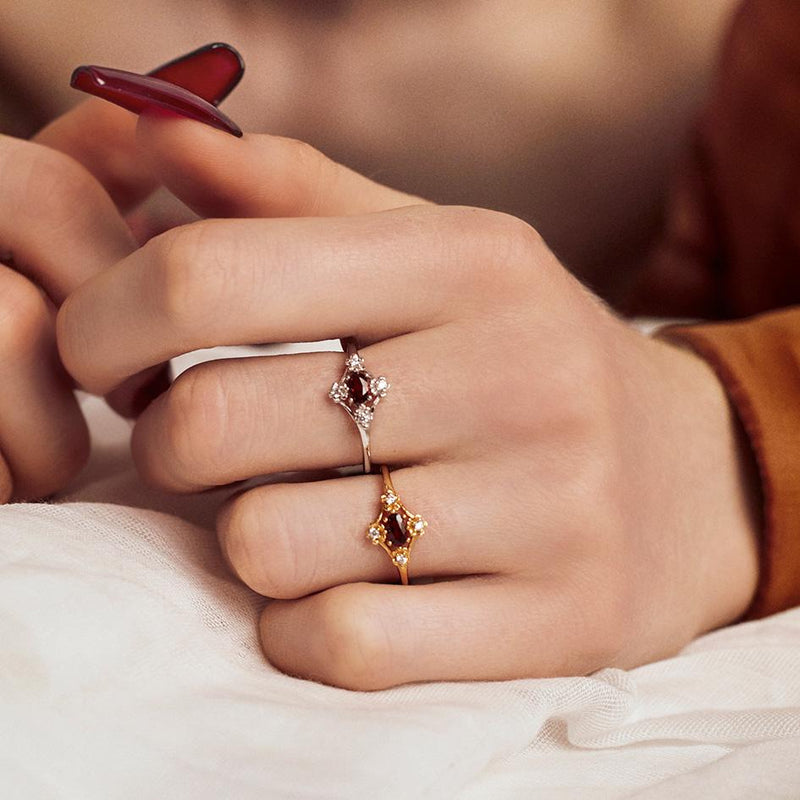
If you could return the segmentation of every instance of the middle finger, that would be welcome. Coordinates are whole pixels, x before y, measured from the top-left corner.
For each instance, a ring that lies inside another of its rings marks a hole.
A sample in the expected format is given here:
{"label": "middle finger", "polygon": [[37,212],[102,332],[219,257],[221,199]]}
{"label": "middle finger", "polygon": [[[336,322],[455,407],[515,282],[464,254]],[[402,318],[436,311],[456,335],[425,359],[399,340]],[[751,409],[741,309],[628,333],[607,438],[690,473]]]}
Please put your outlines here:
{"label": "middle finger", "polygon": [[[304,484],[281,484],[260,486],[240,494],[224,507],[217,524],[220,543],[228,562],[245,583],[264,596],[287,599],[305,596],[340,584],[360,582],[398,582],[398,574],[387,553],[367,540],[367,529],[377,515],[383,485],[379,475],[363,475]],[[442,464],[398,470],[391,475],[401,500],[411,513],[420,514],[428,524],[428,530],[412,548],[409,565],[412,583],[422,578],[508,573],[515,563],[510,554],[519,541],[517,532],[505,527],[507,536],[494,536],[498,512],[487,497],[492,491],[486,486],[480,494],[471,490],[479,467],[474,462],[456,465]]]}
{"label": "middle finger", "polygon": [[[59,344],[65,365],[86,389],[104,394],[129,376],[182,353],[210,346],[290,341],[317,341],[351,335],[363,344],[436,325],[480,303],[485,310],[487,296],[499,300],[498,270],[515,263],[512,245],[524,225],[508,216],[482,210],[419,206],[355,217],[304,219],[203,221],[163,235],[79,288],[68,298],[59,315]],[[507,276],[503,283],[510,298],[516,287]]]}

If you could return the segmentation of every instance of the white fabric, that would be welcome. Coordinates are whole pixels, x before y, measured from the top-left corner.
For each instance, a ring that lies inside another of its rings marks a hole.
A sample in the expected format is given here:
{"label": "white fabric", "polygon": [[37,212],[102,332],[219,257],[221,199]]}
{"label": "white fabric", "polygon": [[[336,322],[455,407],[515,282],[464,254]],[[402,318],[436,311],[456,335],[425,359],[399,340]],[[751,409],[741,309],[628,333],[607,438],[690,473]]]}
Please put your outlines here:
{"label": "white fabric", "polygon": [[84,403],[96,437],[93,460],[76,486],[56,503],[0,507],[0,792],[5,800],[146,798],[263,800],[267,798],[695,798],[800,798],[800,609],[714,633],[695,642],[678,657],[627,672],[609,669],[587,678],[486,683],[414,685],[372,694],[348,692],[286,677],[267,665],[257,645],[256,622],[263,600],[230,578],[220,560],[213,531],[214,512],[225,493],[172,499],[142,487],[127,455],[128,426],[92,398]]}

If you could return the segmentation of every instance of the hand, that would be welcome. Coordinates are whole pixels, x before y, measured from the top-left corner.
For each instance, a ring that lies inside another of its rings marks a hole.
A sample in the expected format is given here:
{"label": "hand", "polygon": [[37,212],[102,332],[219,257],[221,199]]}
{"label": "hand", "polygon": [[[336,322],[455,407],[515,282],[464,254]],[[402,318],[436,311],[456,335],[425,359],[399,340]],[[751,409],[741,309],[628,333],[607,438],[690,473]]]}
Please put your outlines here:
{"label": "hand", "polygon": [[723,50],[717,74],[687,159],[673,186],[664,232],[650,263],[633,288],[628,305],[633,312],[710,318],[746,316],[800,302],[797,274],[800,245],[797,143],[800,127],[797,98],[800,93],[800,5],[792,0],[746,0],[737,12]]}
{"label": "hand", "polygon": [[[0,361],[3,367],[4,387],[0,397],[0,502],[38,498],[65,487],[83,465],[89,450],[89,434],[73,392],[73,384],[60,364],[55,343],[55,311],[69,292],[82,282],[133,251],[137,243],[123,216],[156,188],[157,183],[135,154],[135,117],[107,104],[91,100],[53,122],[30,143],[0,135],[0,174],[4,180],[0,200]],[[239,75],[209,68],[231,59],[223,48],[196,51],[156,71],[159,76],[189,81],[200,73],[199,89],[219,100]],[[168,386],[168,372],[160,365],[128,381],[108,398],[119,412],[134,416],[152,397]]]}
{"label": "hand", "polygon": [[[142,118],[138,142],[167,186],[202,215],[247,217],[203,221],[168,232],[81,286],[63,305],[58,319],[59,350],[72,375],[94,392],[108,392],[134,373],[184,351],[222,344],[357,337],[367,367],[393,384],[371,427],[373,461],[390,466],[400,499],[429,522],[427,533],[414,548],[408,587],[393,585],[398,575],[386,556],[364,536],[378,509],[382,480],[373,475],[256,487],[232,499],[219,518],[220,543],[232,567],[250,587],[276,600],[264,609],[260,632],[267,657],[284,671],[353,689],[375,689],[418,680],[498,679],[586,673],[605,666],[629,667],[673,653],[697,634],[740,617],[751,601],[757,572],[751,490],[729,405],[712,371],[698,357],[630,330],[566,272],[532,229],[513,217],[479,209],[435,207],[381,187],[325,159],[306,145],[261,135],[237,140],[188,121]],[[146,480],[169,491],[192,492],[265,473],[325,469],[359,463],[360,449],[353,424],[326,394],[343,369],[342,354],[319,353],[206,362],[186,372],[140,416],[133,433],[134,459]]]}
{"label": "hand", "polygon": [[[89,436],[69,379],[61,366],[55,343],[55,309],[69,291],[82,281],[131,252],[136,244],[121,215],[100,183],[77,161],[43,145],[0,136],[0,173],[3,185],[0,201],[0,358],[4,385],[0,397],[0,502],[38,498],[64,487],[81,467],[88,455]],[[62,127],[88,120],[84,113],[63,119]]]}

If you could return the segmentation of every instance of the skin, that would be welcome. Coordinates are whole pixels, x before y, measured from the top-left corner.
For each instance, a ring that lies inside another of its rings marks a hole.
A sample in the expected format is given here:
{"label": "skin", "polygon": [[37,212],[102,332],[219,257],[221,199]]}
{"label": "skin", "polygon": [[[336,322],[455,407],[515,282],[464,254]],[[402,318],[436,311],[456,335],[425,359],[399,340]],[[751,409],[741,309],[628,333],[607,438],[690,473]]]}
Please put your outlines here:
{"label": "skin", "polygon": [[65,486],[84,464],[89,452],[89,434],[73,392],[73,383],[61,366],[55,344],[55,310],[69,291],[105,266],[131,252],[135,246],[134,237],[107,193],[88,171],[72,159],[44,145],[0,136],[0,171],[5,189],[0,198],[0,240],[4,264],[0,265],[0,358],[5,382],[0,398],[0,502],[40,498]]}
{"label": "skin", "polygon": [[[251,136],[236,144],[193,123],[143,119],[136,140],[130,118],[89,103],[43,132],[39,145],[0,140],[8,165],[23,164],[6,194],[54,214],[41,230],[9,225],[4,234],[16,268],[4,275],[8,285],[7,368],[22,390],[7,412],[53,413],[49,427],[19,438],[17,424],[0,429],[7,492],[19,498],[45,489],[25,484],[43,475],[55,486],[66,481],[82,459],[59,466],[78,452],[86,432],[54,353],[52,311],[68,294],[57,321],[62,360],[82,386],[120,398],[173,354],[207,345],[357,335],[370,370],[389,376],[394,388],[379,409],[373,436],[374,461],[391,465],[400,498],[429,521],[429,531],[413,552],[411,588],[388,585],[396,576],[385,556],[362,538],[382,487],[375,475],[259,488],[239,495],[219,517],[220,544],[232,566],[251,587],[277,599],[263,612],[261,641],[272,663],[290,672],[348,688],[375,689],[410,681],[582,674],[605,665],[632,666],[672,653],[695,635],[739,618],[755,588],[757,518],[748,457],[723,391],[708,366],[691,354],[632,331],[566,272],[531,227],[511,216],[469,208],[440,208],[366,180],[293,140]],[[341,357],[327,354],[200,365],[151,404],[133,431],[134,456],[145,479],[171,491],[193,491],[266,472],[321,469],[359,462],[357,438],[345,415],[326,400],[324,390],[341,372]],[[201,216],[234,217],[179,226],[136,251],[122,214],[161,181]],[[78,249],[87,245],[84,213],[92,219],[94,260]],[[57,452],[42,465],[32,462],[54,441]],[[221,319],[221,297],[233,313]]]}
{"label": "skin", "polygon": [[242,51],[248,66],[244,81],[223,108],[245,129],[295,137],[309,142],[339,161],[397,188],[441,202],[501,209],[532,223],[567,265],[610,301],[615,299],[628,274],[639,266],[658,224],[663,189],[703,92],[733,0],[492,0],[425,0],[409,3],[362,0],[190,0],[93,0],[84,3],[29,0],[23,14],[16,0],[0,0],[0,130],[26,137],[81,100],[67,85],[72,68],[86,62],[142,72],[210,40],[229,41]]}
{"label": "skin", "polygon": [[[628,667],[671,654],[699,633],[735,620],[747,609],[758,577],[753,499],[735,421],[718,379],[697,356],[630,330],[566,271],[530,226],[513,217],[478,209],[433,206],[360,177],[299,142],[252,134],[238,140],[190,121],[143,117],[138,124],[138,143],[154,173],[204,220],[165,233],[81,285],[60,308],[57,330],[61,356],[69,371],[89,390],[103,394],[172,355],[212,344],[316,339],[356,335],[368,367],[394,384],[376,414],[372,443],[374,462],[389,464],[402,501],[429,520],[428,532],[413,551],[411,577],[432,581],[401,588],[387,557],[363,538],[381,490],[379,477],[364,476],[265,486],[242,493],[223,510],[219,520],[220,543],[232,567],[251,588],[275,599],[261,617],[262,644],[270,661],[287,672],[354,689],[376,689],[418,680],[504,679],[537,675],[581,674],[609,665]],[[133,433],[133,455],[145,480],[168,491],[191,492],[264,473],[323,469],[360,462],[358,439],[346,415],[326,398],[326,388],[341,374],[342,356],[327,353],[204,363],[182,375],[140,416]]]}
{"label": "skin", "polygon": [[[62,367],[55,347],[55,310],[76,286],[136,248],[135,217],[122,217],[156,189],[157,179],[145,170],[135,154],[134,118],[99,102],[81,104],[42,130],[31,142],[0,135],[0,171],[5,189],[0,199],[0,360],[4,368],[4,389],[0,401],[0,502],[38,499],[65,487],[82,467],[89,453],[89,434],[74,394],[74,383]],[[165,364],[139,374],[107,395],[111,405],[123,415],[132,416],[170,382]]]}
{"label": "skin", "polygon": [[[248,77],[225,107],[246,128],[295,135],[314,142],[364,171],[439,200],[504,208],[536,223],[577,272],[608,293],[626,261],[642,248],[659,192],[664,166],[688,117],[731,0],[654,2],[634,13],[625,1],[586,6],[507,0],[488,17],[481,2],[426,3],[398,6],[392,3],[174,2],[99,0],[83,4],[31,0],[20,14],[19,3],[0,1],[0,132],[26,138],[77,103],[81,96],[68,88],[68,76],[77,64],[91,62],[145,71],[203,42],[221,39],[238,44],[249,62]],[[0,350],[7,387],[0,406],[0,501],[35,499],[67,486],[88,454],[88,433],[54,349],[53,311],[71,288],[131,250],[136,242],[186,219],[159,195],[140,206],[156,183],[134,179],[130,173],[140,169],[130,136],[117,136],[107,112],[83,105],[36,136],[46,150],[0,135],[0,212]],[[157,387],[143,390],[146,376],[114,393],[111,404],[129,416],[164,384],[164,371],[152,370]],[[585,180],[595,164],[621,165]],[[119,37],[120,28],[148,31],[147,36]],[[497,25],[499,19],[516,19],[523,27]],[[135,241],[118,217],[133,227]],[[646,149],[629,142],[647,140]],[[663,86],[672,87],[664,103]]]}

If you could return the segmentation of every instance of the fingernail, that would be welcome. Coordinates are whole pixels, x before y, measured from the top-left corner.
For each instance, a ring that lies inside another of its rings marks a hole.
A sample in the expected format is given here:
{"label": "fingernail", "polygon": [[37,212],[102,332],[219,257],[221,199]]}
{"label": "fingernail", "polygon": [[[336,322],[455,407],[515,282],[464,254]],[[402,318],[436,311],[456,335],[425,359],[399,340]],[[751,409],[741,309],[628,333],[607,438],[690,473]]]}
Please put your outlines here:
{"label": "fingernail", "polygon": [[70,82],[72,87],[106,100],[138,114],[147,111],[165,110],[209,125],[238,137],[242,137],[242,131],[235,123],[210,103],[187,89],[159,78],[108,68],[93,66],[81,66],[74,71]]}
{"label": "fingernail", "polygon": [[228,96],[241,80],[245,67],[243,59],[237,50],[228,44],[218,42],[206,45],[167,63],[147,73],[151,76],[181,87],[216,106]]}

